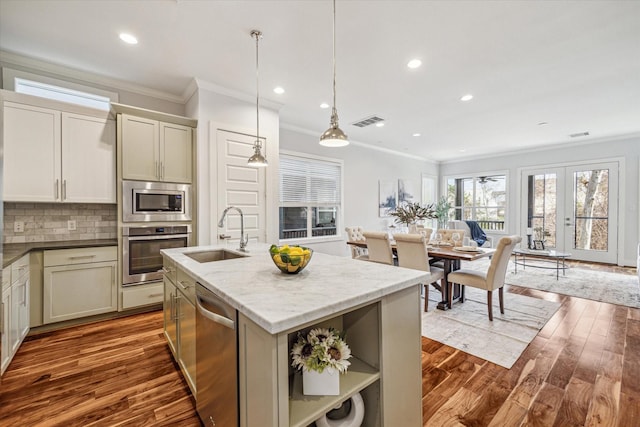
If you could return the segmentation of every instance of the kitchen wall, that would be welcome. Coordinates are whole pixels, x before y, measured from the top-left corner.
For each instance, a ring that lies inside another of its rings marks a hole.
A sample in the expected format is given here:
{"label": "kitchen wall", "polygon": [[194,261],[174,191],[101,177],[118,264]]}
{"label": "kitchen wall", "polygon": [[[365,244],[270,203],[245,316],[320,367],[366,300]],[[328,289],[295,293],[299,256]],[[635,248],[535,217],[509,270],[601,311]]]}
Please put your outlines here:
{"label": "kitchen wall", "polygon": [[[117,209],[115,204],[75,204],[4,202],[4,218],[3,243],[47,242],[51,241],[72,240],[113,239],[117,238]],[[20,221],[24,223],[24,232],[14,232],[15,221]],[[68,220],[76,220],[76,230],[68,230]]]}
{"label": "kitchen wall", "polygon": [[639,196],[640,190],[639,162],[640,156],[640,136],[632,136],[624,138],[603,139],[599,141],[568,144],[552,148],[523,151],[500,155],[474,158],[455,162],[443,162],[440,167],[441,176],[458,176],[466,174],[480,174],[493,171],[508,171],[508,212],[507,233],[525,235],[520,225],[520,177],[522,168],[537,167],[550,167],[583,162],[597,162],[610,160],[619,160],[621,164],[619,182],[620,195],[619,200],[618,237],[621,256],[619,263],[630,266],[636,265],[636,251],[640,236]]}
{"label": "kitchen wall", "polygon": [[[438,167],[436,163],[389,152],[364,147],[353,141],[349,146],[340,148],[331,148],[320,146],[318,142],[319,135],[308,133],[283,127],[280,131],[280,149],[330,158],[343,160],[344,198],[344,223],[339,232],[344,233],[344,226],[354,226],[358,225],[370,230],[385,230],[392,218],[379,218],[378,210],[379,180],[396,180],[400,178],[410,180],[420,184],[422,174],[438,176]],[[346,239],[342,234],[335,241],[309,244],[309,246],[320,252],[338,255],[350,256],[350,251],[345,243]]]}

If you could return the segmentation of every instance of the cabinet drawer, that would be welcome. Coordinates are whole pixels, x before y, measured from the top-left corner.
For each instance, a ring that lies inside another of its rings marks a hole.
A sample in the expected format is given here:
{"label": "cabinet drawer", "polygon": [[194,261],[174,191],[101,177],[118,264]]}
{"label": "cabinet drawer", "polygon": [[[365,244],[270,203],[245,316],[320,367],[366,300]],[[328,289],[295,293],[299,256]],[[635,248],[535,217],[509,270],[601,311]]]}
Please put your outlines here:
{"label": "cabinet drawer", "polygon": [[117,259],[117,246],[109,246],[107,247],[96,247],[69,249],[57,250],[49,250],[44,252],[44,266],[71,265],[97,262],[114,261]]}
{"label": "cabinet drawer", "polygon": [[[25,274],[29,271],[29,254],[26,254],[17,261],[11,264],[11,283],[15,283],[17,281]],[[4,283],[4,278],[3,281]]]}
{"label": "cabinet drawer", "polygon": [[123,288],[122,293],[122,309],[128,309],[152,304],[161,303],[163,302],[164,291],[162,282],[152,284],[135,286]]}
{"label": "cabinet drawer", "polygon": [[176,287],[184,294],[187,299],[191,304],[195,305],[195,298],[196,300],[195,291],[195,280],[181,269],[179,267],[177,273],[177,278]]}

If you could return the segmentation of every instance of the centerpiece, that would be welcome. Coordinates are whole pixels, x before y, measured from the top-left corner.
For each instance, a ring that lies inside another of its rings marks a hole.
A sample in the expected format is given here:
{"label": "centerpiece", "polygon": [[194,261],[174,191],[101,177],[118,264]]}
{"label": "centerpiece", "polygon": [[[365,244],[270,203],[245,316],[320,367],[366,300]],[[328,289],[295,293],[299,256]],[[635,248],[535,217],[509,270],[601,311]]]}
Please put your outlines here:
{"label": "centerpiece", "polygon": [[276,245],[271,245],[269,251],[272,259],[275,264],[282,272],[290,274],[296,274],[302,271],[310,261],[313,253],[313,250],[309,248],[296,245],[285,245],[280,247]]}
{"label": "centerpiece", "polygon": [[303,379],[303,395],[339,395],[339,375],[346,372],[350,364],[351,352],[342,335],[333,328],[313,328],[305,335],[298,333],[297,339],[291,350],[292,362],[293,367],[302,371]]}
{"label": "centerpiece", "polygon": [[416,226],[417,222],[426,219],[430,219],[437,218],[436,213],[432,204],[423,207],[417,202],[411,203],[407,202],[397,207],[395,211],[389,213],[390,216],[395,217],[395,222],[400,224],[401,223],[406,224],[410,232],[417,232]]}

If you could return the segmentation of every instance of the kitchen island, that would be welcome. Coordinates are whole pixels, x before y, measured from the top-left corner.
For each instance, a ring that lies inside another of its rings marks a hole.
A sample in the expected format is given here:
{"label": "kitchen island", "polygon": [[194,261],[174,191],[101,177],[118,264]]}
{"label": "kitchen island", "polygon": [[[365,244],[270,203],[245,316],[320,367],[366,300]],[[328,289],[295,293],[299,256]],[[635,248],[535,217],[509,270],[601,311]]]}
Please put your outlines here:
{"label": "kitchen island", "polygon": [[[422,426],[421,379],[421,334],[420,283],[428,277],[424,272],[316,253],[308,266],[300,274],[288,275],[279,271],[270,258],[267,244],[253,244],[247,257],[211,262],[199,262],[190,257],[189,253],[219,250],[216,246],[183,248],[163,250],[167,278],[173,275],[183,288],[188,281],[180,280],[181,275],[204,286],[237,311],[238,363],[240,426],[306,426],[341,402],[360,391],[365,404],[364,426]],[[346,332],[346,340],[352,351],[352,365],[341,379],[339,396],[303,396],[301,390],[301,375],[291,369],[290,352],[297,333],[317,326],[330,326]],[[198,378],[192,378],[195,387]]]}

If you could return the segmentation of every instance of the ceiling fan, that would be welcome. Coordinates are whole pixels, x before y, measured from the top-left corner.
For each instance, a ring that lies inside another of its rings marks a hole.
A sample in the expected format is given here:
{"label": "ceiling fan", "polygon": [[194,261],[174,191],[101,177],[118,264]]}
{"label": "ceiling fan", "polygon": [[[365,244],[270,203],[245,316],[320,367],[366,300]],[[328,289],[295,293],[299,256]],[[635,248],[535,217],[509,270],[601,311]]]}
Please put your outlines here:
{"label": "ceiling fan", "polygon": [[494,182],[498,181],[497,179],[493,177],[483,176],[479,176],[478,179],[480,184],[485,184],[488,182]]}

